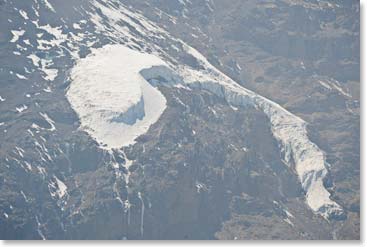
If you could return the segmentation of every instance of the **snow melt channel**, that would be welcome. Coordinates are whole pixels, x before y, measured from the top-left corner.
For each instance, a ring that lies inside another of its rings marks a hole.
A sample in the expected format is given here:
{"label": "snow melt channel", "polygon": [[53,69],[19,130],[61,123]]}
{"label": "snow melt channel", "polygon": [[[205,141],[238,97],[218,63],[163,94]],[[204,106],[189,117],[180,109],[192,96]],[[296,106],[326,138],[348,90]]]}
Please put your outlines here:
{"label": "snow melt channel", "polygon": [[166,107],[166,100],[160,91],[147,82],[140,73],[142,70],[151,68],[153,66],[167,66],[164,62],[156,56],[135,51],[121,45],[106,45],[104,47],[92,50],[91,54],[77,62],[71,73],[71,78],[72,82],[67,93],[67,97],[73,108],[79,116],[81,123],[81,128],[88,133],[107,149],[114,148],[118,148],[132,144],[137,137],[145,133],[153,123],[157,121]]}

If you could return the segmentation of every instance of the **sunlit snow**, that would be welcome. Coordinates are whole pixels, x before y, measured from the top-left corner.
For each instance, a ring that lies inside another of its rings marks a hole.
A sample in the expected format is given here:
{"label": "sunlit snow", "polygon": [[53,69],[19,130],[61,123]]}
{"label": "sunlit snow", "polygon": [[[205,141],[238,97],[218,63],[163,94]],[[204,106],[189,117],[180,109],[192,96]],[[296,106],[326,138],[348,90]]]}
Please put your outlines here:
{"label": "sunlit snow", "polygon": [[20,37],[24,35],[25,31],[26,30],[18,30],[20,31],[16,30],[12,30],[11,33],[13,34],[13,38],[9,41],[13,43],[17,42]]}
{"label": "sunlit snow", "polygon": [[[166,107],[166,100],[160,92],[146,81],[140,73],[144,69],[159,65],[165,65],[164,61],[153,55],[138,52],[121,45],[108,45],[101,48],[92,50],[91,54],[85,58],[78,61],[71,73],[72,82],[68,91],[67,96],[72,106],[79,116],[81,121],[81,128],[87,132],[107,148],[113,148],[125,146],[133,143],[136,137],[146,132],[153,123],[156,122]],[[142,118],[132,119],[130,124],[120,120],[125,114],[129,114],[133,113],[130,118],[137,116],[142,116]]]}

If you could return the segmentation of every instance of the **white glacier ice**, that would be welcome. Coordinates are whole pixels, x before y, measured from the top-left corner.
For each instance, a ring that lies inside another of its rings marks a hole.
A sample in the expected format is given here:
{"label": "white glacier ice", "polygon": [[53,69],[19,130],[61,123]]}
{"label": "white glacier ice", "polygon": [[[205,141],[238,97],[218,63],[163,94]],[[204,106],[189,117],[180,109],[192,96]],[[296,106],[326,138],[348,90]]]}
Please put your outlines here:
{"label": "white glacier ice", "polygon": [[186,51],[197,59],[198,61],[205,69],[193,69],[185,65],[181,65],[171,70],[166,67],[158,66],[141,71],[147,80],[153,80],[158,77],[164,77],[168,82],[183,83],[193,88],[205,89],[221,97],[225,98],[228,103],[235,106],[244,106],[251,105],[263,111],[268,117],[270,121],[273,134],[278,141],[282,149],[285,163],[290,167],[295,169],[306,195],[306,200],[311,209],[327,219],[332,215],[338,216],[344,213],[342,208],[330,198],[330,194],[323,185],[323,180],[327,174],[325,156],[323,152],[314,143],[309,140],[307,130],[307,123],[300,118],[294,115],[279,105],[239,85],[231,79],[219,71],[208,62],[205,57],[193,48],[184,44],[183,46]]}
{"label": "white glacier ice", "polygon": [[93,49],[91,54],[83,59],[79,60],[71,72],[71,76],[72,82],[68,90],[67,95],[68,99],[72,106],[79,116],[81,121],[81,128],[93,136],[99,142],[108,148],[117,148],[134,143],[135,138],[144,133],[149,129],[150,125],[156,122],[166,107],[166,99],[160,92],[146,81],[140,73],[141,70],[153,66],[166,65],[163,61],[155,56],[138,52],[121,45],[108,45],[98,49]]}
{"label": "white glacier ice", "polygon": [[324,153],[315,144],[309,140],[307,130],[307,123],[300,118],[294,115],[279,105],[251,91],[244,88],[219,71],[208,62],[199,52],[192,48],[185,45],[186,51],[195,57],[205,69],[203,70],[194,70],[186,66],[182,66],[179,72],[185,82],[193,87],[204,88],[220,96],[225,98],[228,103],[237,106],[245,106],[249,104],[261,109],[268,117],[270,121],[273,134],[282,147],[286,164],[290,167],[294,167],[304,190],[306,194],[306,200],[311,209],[325,218],[328,218],[333,215],[338,216],[343,214],[343,210],[337,203],[330,199],[330,194],[323,185],[323,180],[327,173],[325,157]]}

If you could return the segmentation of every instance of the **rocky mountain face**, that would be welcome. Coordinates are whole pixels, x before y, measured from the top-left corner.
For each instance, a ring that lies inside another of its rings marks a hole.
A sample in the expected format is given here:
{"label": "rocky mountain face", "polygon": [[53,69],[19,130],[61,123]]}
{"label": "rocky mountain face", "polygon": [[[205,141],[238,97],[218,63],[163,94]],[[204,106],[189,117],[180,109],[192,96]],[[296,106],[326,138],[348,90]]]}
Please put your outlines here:
{"label": "rocky mountain face", "polygon": [[[0,239],[300,239],[360,239],[359,148],[359,2],[355,1],[271,0],[258,1],[222,0],[79,1],[33,0],[0,0],[0,229]],[[115,56],[100,53],[107,47],[113,47]],[[134,134],[135,140],[127,145],[120,141]],[[154,62],[141,62],[148,54]],[[129,78],[142,84],[137,89]],[[138,96],[132,99],[131,89]],[[128,103],[127,98],[138,101]]]}

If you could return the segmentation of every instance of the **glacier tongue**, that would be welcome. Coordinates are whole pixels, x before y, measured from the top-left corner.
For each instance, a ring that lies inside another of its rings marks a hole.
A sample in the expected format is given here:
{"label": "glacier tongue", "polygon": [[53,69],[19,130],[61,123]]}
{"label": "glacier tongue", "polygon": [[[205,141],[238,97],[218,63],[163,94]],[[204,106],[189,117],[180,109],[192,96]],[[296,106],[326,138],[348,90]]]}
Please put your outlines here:
{"label": "glacier tongue", "polygon": [[229,103],[236,106],[241,106],[252,105],[260,109],[267,115],[270,120],[273,134],[280,144],[285,152],[284,157],[285,163],[290,167],[294,167],[304,190],[306,194],[306,201],[312,210],[327,219],[331,217],[341,217],[344,213],[340,205],[330,199],[330,194],[324,186],[323,181],[327,173],[325,155],[314,143],[309,140],[307,130],[307,125],[305,121],[291,113],[277,104],[239,85],[227,76],[222,73],[209,63],[206,58],[193,48],[185,44],[184,48],[186,52],[194,56],[205,69],[203,70],[194,70],[184,65],[178,70],[185,83],[195,87],[203,88],[224,98]]}
{"label": "glacier tongue", "polygon": [[232,105],[237,106],[242,106],[251,105],[262,110],[268,117],[270,121],[273,134],[280,144],[283,150],[285,163],[290,167],[294,168],[298,176],[302,186],[306,194],[306,201],[312,210],[327,219],[331,217],[338,217],[343,215],[343,209],[335,202],[330,199],[330,194],[323,184],[323,180],[327,174],[325,156],[323,152],[314,143],[309,140],[307,130],[307,123],[300,118],[294,115],[279,105],[241,86],[212,66],[199,52],[184,43],[184,48],[189,54],[193,55],[204,68],[203,70],[193,69],[184,65],[179,66],[171,70],[163,66],[153,66],[152,68],[143,70],[141,73],[147,80],[152,81],[158,77],[164,77],[169,84],[176,83],[180,83],[185,84],[193,88],[205,89],[223,98]]}
{"label": "glacier tongue", "polygon": [[118,148],[128,145],[133,144],[136,137],[144,133],[149,129],[150,125],[156,122],[166,107],[166,100],[162,94],[145,80],[139,72],[152,66],[165,65],[163,61],[155,56],[138,52],[121,45],[107,45],[101,48],[92,50],[92,53],[85,58],[78,61],[71,72],[71,78],[72,82],[67,92],[67,97],[73,108],[79,116],[81,123],[81,128],[91,135],[100,143],[107,148]]}

